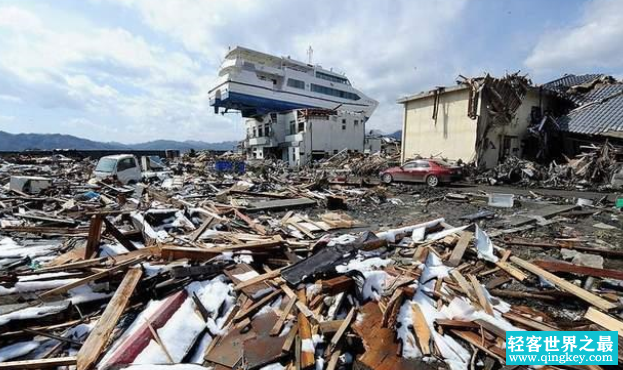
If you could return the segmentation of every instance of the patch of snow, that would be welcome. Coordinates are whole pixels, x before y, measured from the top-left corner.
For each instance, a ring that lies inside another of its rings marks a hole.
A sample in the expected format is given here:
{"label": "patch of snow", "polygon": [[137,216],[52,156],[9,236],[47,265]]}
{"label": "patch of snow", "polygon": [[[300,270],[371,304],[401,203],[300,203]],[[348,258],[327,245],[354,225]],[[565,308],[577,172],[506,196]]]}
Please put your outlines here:
{"label": "patch of snow", "polygon": [[37,348],[41,344],[37,341],[26,341],[24,342],[20,342],[7,346],[0,348],[0,363],[5,362],[14,358],[20,357],[25,355],[31,352]]}
{"label": "patch of snow", "polygon": [[52,315],[60,312],[64,310],[68,307],[69,303],[68,301],[61,301],[57,302],[45,303],[39,306],[29,307],[9,313],[0,316],[0,325],[4,325],[9,322],[13,320],[18,320],[33,319],[46,316]]}
{"label": "patch of snow", "polygon": [[314,343],[312,339],[303,339],[301,342],[301,350],[302,352],[315,353],[315,348]]}
{"label": "patch of snow", "polygon": [[385,267],[393,263],[392,259],[384,259],[376,257],[365,259],[364,260],[362,256],[358,255],[357,258],[350,260],[347,265],[341,265],[334,267],[338,273],[345,273],[349,271],[356,270],[362,272],[371,271],[378,268]]}
{"label": "patch of snow", "polygon": [[285,368],[284,366],[279,363],[273,363],[260,368],[260,370],[284,370]]}

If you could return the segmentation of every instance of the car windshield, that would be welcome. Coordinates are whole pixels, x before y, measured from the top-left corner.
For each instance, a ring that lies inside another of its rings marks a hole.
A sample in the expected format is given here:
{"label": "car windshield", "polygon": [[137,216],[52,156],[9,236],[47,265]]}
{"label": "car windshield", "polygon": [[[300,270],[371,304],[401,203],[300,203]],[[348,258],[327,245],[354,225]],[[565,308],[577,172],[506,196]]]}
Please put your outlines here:
{"label": "car windshield", "polygon": [[95,171],[100,172],[110,173],[114,171],[115,165],[117,161],[113,159],[107,158],[103,158],[101,159],[100,159],[96,168]]}

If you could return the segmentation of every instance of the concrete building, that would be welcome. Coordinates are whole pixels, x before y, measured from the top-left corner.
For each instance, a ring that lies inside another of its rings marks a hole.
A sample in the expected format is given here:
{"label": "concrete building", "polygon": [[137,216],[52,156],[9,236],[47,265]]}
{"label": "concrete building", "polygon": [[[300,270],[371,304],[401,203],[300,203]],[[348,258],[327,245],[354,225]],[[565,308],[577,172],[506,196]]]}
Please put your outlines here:
{"label": "concrete building", "polygon": [[540,149],[539,139],[530,128],[543,124],[551,124],[544,117],[554,98],[552,94],[534,86],[524,76],[512,75],[498,80],[487,75],[483,78],[467,79],[457,86],[441,88],[421,93],[398,100],[404,107],[401,162],[417,156],[427,157],[441,156],[450,160],[474,161],[485,168],[491,168],[510,155],[521,157],[525,155],[537,155]]}
{"label": "concrete building", "polygon": [[261,117],[261,119],[250,118],[245,121],[247,136],[244,146],[248,159],[259,159],[270,158],[281,159],[288,162],[290,166],[306,165],[311,159],[315,160],[335,154],[344,149],[356,152],[363,152],[365,140],[365,117],[361,114],[321,109],[300,109],[279,113],[271,113]]}

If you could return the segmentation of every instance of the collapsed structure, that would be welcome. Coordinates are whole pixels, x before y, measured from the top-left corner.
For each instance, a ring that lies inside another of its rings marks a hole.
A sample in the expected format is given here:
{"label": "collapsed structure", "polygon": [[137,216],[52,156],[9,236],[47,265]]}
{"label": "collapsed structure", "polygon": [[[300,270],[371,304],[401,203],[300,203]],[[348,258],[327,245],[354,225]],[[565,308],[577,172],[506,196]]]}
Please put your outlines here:
{"label": "collapsed structure", "polygon": [[287,57],[278,57],[241,47],[237,47],[229,51],[222,65],[216,85],[210,92],[210,103],[217,113],[222,107],[225,113],[230,110],[240,111],[245,118],[246,138],[243,146],[249,159],[277,158],[288,162],[290,166],[305,165],[312,160],[332,155],[343,150],[358,152],[379,150],[380,141],[366,142],[365,125],[379,103],[353,87],[347,77],[313,64],[300,62]]}
{"label": "collapsed structure", "polygon": [[623,84],[608,76],[597,74],[576,76],[568,75],[536,87],[527,77],[514,73],[498,79],[488,75],[476,78],[461,77],[456,87],[442,87],[398,100],[404,107],[402,157],[403,161],[416,155],[428,156],[441,155],[450,159],[476,163],[476,167],[489,169],[511,157],[523,158],[543,162],[581,153],[582,145],[603,143],[607,138],[612,143],[619,143],[623,128],[620,124],[623,110]]}

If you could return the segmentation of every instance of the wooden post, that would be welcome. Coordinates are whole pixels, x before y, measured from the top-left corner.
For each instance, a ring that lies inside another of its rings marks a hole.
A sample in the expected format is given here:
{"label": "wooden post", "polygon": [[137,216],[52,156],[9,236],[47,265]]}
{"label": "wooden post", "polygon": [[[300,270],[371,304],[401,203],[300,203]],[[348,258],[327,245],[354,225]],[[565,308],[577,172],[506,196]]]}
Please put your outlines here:
{"label": "wooden post", "polygon": [[129,270],[107,306],[105,310],[90,333],[77,355],[77,370],[88,370],[94,365],[105,348],[112,333],[129,302],[132,295],[142,275],[142,270],[137,268]]}
{"label": "wooden post", "polygon": [[100,239],[101,241],[102,219],[103,216],[99,215],[95,215],[91,217],[87,243],[85,248],[85,252],[84,259],[90,259],[94,257],[97,253],[99,249]]}
{"label": "wooden post", "polygon": [[[315,353],[312,336],[310,323],[307,317],[303,313],[299,312],[298,317],[299,334],[301,341],[301,352],[300,363],[301,369],[305,369],[313,367],[315,364]],[[307,304],[306,291],[304,288],[298,291],[298,300],[304,304]]]}

